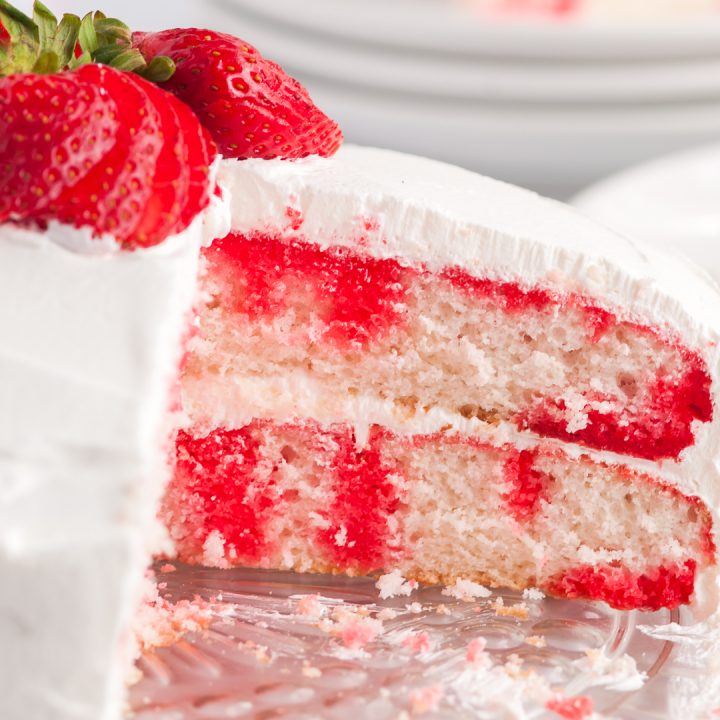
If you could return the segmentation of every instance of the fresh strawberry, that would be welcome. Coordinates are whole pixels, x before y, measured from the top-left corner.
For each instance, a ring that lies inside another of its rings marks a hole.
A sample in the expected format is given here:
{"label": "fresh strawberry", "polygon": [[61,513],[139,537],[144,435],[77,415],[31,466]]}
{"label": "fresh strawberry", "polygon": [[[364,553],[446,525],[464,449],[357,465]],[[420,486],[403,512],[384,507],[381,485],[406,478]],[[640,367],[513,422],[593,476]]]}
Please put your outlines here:
{"label": "fresh strawberry", "polygon": [[[104,66],[90,64],[71,72],[51,75],[22,74],[0,79],[0,220],[44,225],[53,220],[78,227],[89,226],[96,235],[111,234],[127,249],[154,245],[182,230],[209,202],[208,168],[214,154],[213,143],[188,109],[167,93],[139,77]],[[190,179],[200,172],[205,178],[204,192],[190,191]],[[186,163],[189,156],[194,158],[193,167]]]}
{"label": "fresh strawberry", "polygon": [[133,33],[133,44],[150,63],[157,56],[167,56],[174,61],[176,69],[172,76],[160,84],[189,105],[208,129],[224,156],[242,158],[299,158],[314,154],[328,157],[336,152],[343,140],[339,126],[315,106],[305,88],[273,62],[262,57],[254,47],[235,37],[226,34],[200,29],[174,29],[155,33]]}
{"label": "fresh strawberry", "polygon": [[[82,20],[67,15],[59,25],[46,7],[37,2],[32,20],[0,0],[0,14],[10,40],[0,47],[0,70],[25,71],[0,78],[0,221],[45,226],[53,220],[78,227],[89,227],[97,235],[109,234],[128,249],[151,246],[186,228],[210,200],[209,166],[216,153],[214,143],[189,108],[168,93],[135,74],[88,62],[97,56],[122,66],[130,65],[149,74],[167,74],[173,63],[164,57],[147,64],[137,50],[117,53],[112,38],[129,41],[129,30],[119,22],[94,14]],[[82,52],[78,58],[76,48],[79,41]]]}

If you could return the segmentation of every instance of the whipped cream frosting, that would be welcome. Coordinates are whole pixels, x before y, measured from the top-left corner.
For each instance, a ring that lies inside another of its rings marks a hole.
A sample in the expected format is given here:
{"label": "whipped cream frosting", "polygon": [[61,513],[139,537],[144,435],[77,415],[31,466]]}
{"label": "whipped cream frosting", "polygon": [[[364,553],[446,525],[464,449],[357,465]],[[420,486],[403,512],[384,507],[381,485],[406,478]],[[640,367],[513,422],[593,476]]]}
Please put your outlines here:
{"label": "whipped cream frosting", "polygon": [[[52,225],[46,233],[0,225],[0,523],[0,647],[14,649],[0,654],[0,700],[3,720],[117,720],[122,707],[122,678],[130,652],[127,631],[141,592],[144,567],[162,541],[153,514],[165,480],[164,445],[170,388],[174,380],[195,292],[200,245],[228,230],[220,202],[199,218],[185,232],[153,249],[119,253],[111,238],[93,246],[86,233]],[[438,163],[379,150],[345,147],[333,158],[296,161],[223,161],[219,179],[230,194],[233,227],[240,232],[263,230],[289,235],[302,234],[316,243],[356,245],[379,257],[401,257],[434,269],[456,264],[472,272],[588,293],[614,309],[669,329],[705,355],[714,378],[718,378],[717,326],[720,304],[714,289],[696,274],[580,217],[566,208],[521,190]],[[700,495],[713,511],[717,528],[719,419],[700,431],[697,446],[685,452],[680,462],[652,466],[685,491]],[[385,418],[389,410],[365,404],[331,409],[331,414]],[[717,579],[713,572],[702,583],[708,606],[717,607]],[[298,402],[313,389],[299,377],[292,395],[283,387],[275,391]],[[300,231],[293,229],[298,211],[302,220]],[[425,420],[428,426],[445,419],[433,417]]]}
{"label": "whipped cream frosting", "polygon": [[[681,454],[679,461],[648,462],[608,453],[581,450],[603,462],[623,463],[665,479],[686,494],[699,496],[713,512],[716,540],[720,546],[720,350],[720,295],[712,281],[680,258],[663,255],[591,221],[566,206],[512,186],[446,164],[384,150],[345,146],[331,159],[311,158],[293,162],[269,161],[224,161],[219,174],[232,197],[232,226],[236,232],[264,232],[287,237],[300,236],[324,246],[349,246],[379,258],[394,257],[435,270],[454,265],[476,275],[540,285],[562,292],[579,292],[623,318],[650,324],[701,353],[711,372],[716,416],[714,422],[696,425],[696,443]],[[409,431],[425,432],[450,421],[447,417],[431,416],[401,422],[393,410],[362,399],[315,398],[308,378],[297,377],[279,387],[248,387],[253,406],[263,413],[263,398],[283,399],[288,411],[307,402],[323,417],[353,422],[357,417],[371,417]],[[703,616],[717,608],[720,596],[717,570],[713,568],[697,581],[696,610]],[[510,431],[505,425],[493,430],[457,426],[458,432],[482,432],[490,442],[507,442]],[[574,446],[563,444],[565,451],[573,454]]]}
{"label": "whipped cream frosting", "polygon": [[7,720],[115,720],[120,717],[131,650],[128,628],[139,603],[145,568],[162,540],[154,514],[165,481],[168,410],[195,292],[200,247],[228,229],[227,209],[218,199],[182,233],[151,249],[123,252],[112,238],[93,239],[90,232],[52,224],[46,232],[0,225],[0,552],[0,715]]}

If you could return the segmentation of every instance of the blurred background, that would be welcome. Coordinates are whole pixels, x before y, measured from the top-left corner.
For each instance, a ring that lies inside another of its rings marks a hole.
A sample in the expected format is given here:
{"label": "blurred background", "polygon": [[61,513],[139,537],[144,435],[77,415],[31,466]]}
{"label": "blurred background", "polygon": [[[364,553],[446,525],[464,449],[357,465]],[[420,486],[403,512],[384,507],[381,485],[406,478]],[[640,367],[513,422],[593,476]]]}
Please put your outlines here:
{"label": "blurred background", "polygon": [[200,25],[239,34],[307,84],[318,104],[339,121],[350,141],[399,149],[442,159],[565,199],[591,182],[628,165],[675,150],[720,139],[720,0],[301,0],[187,0],[170,4],[127,0],[55,0],[52,8],[80,13],[98,5],[137,28]]}
{"label": "blurred background", "polygon": [[[720,140],[720,0],[187,0],[170,4],[128,0],[52,0],[53,9],[81,13],[98,6],[138,29],[191,26],[209,27],[239,35],[298,77],[325,111],[339,121],[349,141],[407,151],[444,160],[566,200],[573,199],[582,210],[617,228],[670,249],[680,248],[720,275],[720,145],[704,147]],[[19,0],[28,12],[32,0]]]}

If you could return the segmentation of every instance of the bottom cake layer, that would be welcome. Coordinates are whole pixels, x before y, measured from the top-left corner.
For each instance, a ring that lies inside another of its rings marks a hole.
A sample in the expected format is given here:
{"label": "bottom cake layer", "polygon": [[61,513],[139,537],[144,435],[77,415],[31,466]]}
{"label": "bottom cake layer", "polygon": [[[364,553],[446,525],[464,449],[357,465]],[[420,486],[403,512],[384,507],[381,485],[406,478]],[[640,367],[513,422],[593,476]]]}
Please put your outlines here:
{"label": "bottom cake layer", "polygon": [[181,561],[221,567],[236,565],[356,574],[401,570],[406,577],[432,583],[452,583],[458,578],[512,588],[537,587],[554,596],[600,599],[619,609],[675,607],[691,600],[697,572],[715,562],[711,515],[703,503],[656,479],[623,466],[598,463],[586,457],[571,459],[558,449],[494,447],[466,437],[440,434],[400,437],[374,426],[363,439],[348,425],[319,426],[311,421],[280,424],[258,419],[239,429],[218,428],[208,433],[182,431],[178,434],[176,471],[164,501],[162,516],[176,544]]}

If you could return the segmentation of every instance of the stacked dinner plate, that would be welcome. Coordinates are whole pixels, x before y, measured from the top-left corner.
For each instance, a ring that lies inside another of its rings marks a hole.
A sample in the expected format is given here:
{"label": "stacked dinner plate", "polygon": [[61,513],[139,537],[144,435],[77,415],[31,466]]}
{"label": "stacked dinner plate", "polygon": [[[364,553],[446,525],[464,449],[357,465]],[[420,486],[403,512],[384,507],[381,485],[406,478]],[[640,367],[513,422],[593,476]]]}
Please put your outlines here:
{"label": "stacked dinner plate", "polygon": [[[341,122],[349,140],[433,156],[562,197],[598,178],[633,162],[702,142],[720,139],[720,13],[680,3],[677,17],[652,11],[665,3],[644,3],[647,13],[589,18],[545,15],[503,20],[480,13],[471,0],[213,0],[212,24],[245,37],[307,84],[317,102]],[[629,8],[639,0],[612,2],[614,8]]]}
{"label": "stacked dinner plate", "polygon": [[672,253],[682,253],[714,277],[720,288],[720,143],[671,154],[625,170],[601,181],[586,189],[573,199],[573,204],[588,215],[629,235]]}

